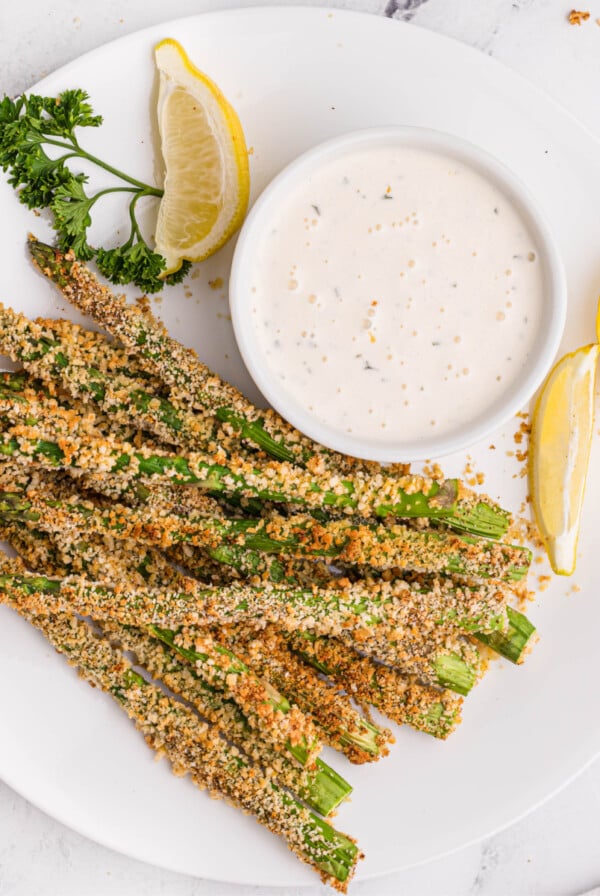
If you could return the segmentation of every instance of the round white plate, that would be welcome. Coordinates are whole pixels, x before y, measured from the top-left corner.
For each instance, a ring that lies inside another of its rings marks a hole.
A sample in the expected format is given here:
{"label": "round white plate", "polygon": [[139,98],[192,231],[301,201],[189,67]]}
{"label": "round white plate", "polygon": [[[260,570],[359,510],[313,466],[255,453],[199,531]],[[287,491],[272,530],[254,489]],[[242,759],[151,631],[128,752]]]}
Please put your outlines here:
{"label": "round white plate", "polygon": [[[377,17],[311,8],[271,8],[211,14],[154,27],[92,52],[45,79],[35,90],[51,95],[66,87],[85,87],[106,121],[101,129],[81,136],[87,147],[141,178],[157,177],[152,115],[153,44],[167,35],[180,39],[198,65],[217,81],[240,113],[251,154],[254,197],[290,159],[322,140],[348,130],[377,125],[412,124],[448,131],[478,144],[505,162],[529,187],[550,220],[565,261],[571,295],[564,350],[592,341],[600,272],[600,146],[574,119],[526,82],[486,56],[432,33]],[[574,580],[555,580],[530,608],[542,640],[523,668],[497,663],[467,701],[461,729],[445,744],[403,728],[390,757],[378,764],[355,769],[337,756],[327,756],[356,785],[352,803],[341,810],[336,824],[358,837],[367,857],[358,874],[365,879],[433,858],[507,825],[560,787],[600,751],[597,648],[600,612],[596,591],[597,509],[600,505],[600,455],[596,438],[588,488],[579,564]],[[50,814],[97,841],[148,862],[215,880],[265,885],[307,884],[316,879],[273,837],[238,812],[199,793],[189,782],[172,777],[166,763],[157,764],[122,712],[107,697],[84,686],[61,658],[13,612],[0,608],[0,774],[6,782]],[[203,359],[255,398],[255,393],[234,346],[225,289],[212,289],[207,281],[228,277],[230,247],[198,268],[184,286],[166,291],[156,308],[174,335],[196,348]],[[46,223],[21,207],[3,181],[0,185],[0,277],[2,300],[30,314],[74,315],[28,264],[24,238],[29,229],[49,237]],[[519,420],[472,452],[474,466],[486,472],[485,490],[516,511],[527,493],[512,437]],[[124,211],[116,206],[98,220],[94,238],[108,237]],[[466,458],[457,456],[444,461],[445,472],[461,474]]]}

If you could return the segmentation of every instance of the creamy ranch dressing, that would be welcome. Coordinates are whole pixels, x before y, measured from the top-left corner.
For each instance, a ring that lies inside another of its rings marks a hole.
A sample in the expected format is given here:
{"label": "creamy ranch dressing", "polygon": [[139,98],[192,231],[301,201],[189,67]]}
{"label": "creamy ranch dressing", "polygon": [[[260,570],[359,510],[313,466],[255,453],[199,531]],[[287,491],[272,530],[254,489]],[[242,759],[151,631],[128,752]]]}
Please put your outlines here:
{"label": "creamy ranch dressing", "polygon": [[543,281],[538,251],[519,212],[501,190],[469,166],[437,152],[393,144],[354,150],[328,162],[293,190],[274,216],[272,228],[257,247],[251,284],[252,320],[271,376],[281,379],[291,398],[331,428],[370,439],[410,441],[456,431],[479,416],[518,381],[535,340],[542,313]]}

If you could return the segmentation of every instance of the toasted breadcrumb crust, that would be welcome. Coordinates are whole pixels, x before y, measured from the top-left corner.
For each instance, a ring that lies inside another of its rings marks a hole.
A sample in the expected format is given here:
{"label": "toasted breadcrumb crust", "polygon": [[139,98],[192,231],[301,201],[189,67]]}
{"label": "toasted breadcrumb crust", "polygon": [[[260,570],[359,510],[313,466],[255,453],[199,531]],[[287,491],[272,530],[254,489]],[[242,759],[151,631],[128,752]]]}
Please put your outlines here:
{"label": "toasted breadcrumb crust", "polygon": [[[252,727],[236,703],[206,682],[186,663],[178,658],[167,646],[140,629],[105,620],[102,625],[103,633],[123,649],[134,654],[139,665],[144,667],[153,679],[159,679],[174,693],[190,703],[206,719],[217,726],[224,735],[252,760],[273,771],[279,782],[309,801],[311,786],[317,786],[323,770],[302,767],[272,746],[259,730]],[[17,524],[0,527],[0,537],[9,542],[31,570],[49,575],[66,576],[76,567],[81,551],[81,542],[71,543],[66,538],[60,548],[44,533],[33,533],[27,527]],[[156,585],[165,584],[172,574],[182,576],[157,554],[149,563],[147,555],[142,558],[144,575],[138,572],[135,565],[127,566],[127,557],[123,554],[118,558],[122,563],[118,579],[124,571],[133,587],[143,585],[146,579]],[[108,584],[117,563],[114,554],[109,564],[110,545],[101,543],[86,543],[84,553],[93,555],[95,564],[103,567],[102,572]],[[128,546],[135,551],[135,542]]]}
{"label": "toasted breadcrumb crust", "polygon": [[571,25],[575,25],[579,26],[590,18],[590,11],[581,11],[572,9],[568,16],[568,20]]}
{"label": "toasted breadcrumb crust", "polygon": [[[327,666],[331,678],[337,682],[335,711],[344,718],[340,711],[341,687],[367,711],[371,704],[398,724],[406,724],[437,737],[446,738],[459,722],[462,699],[453,693],[424,685],[415,678],[375,663],[338,641],[323,637],[308,641],[290,634],[283,636],[271,626],[270,632],[286,670],[285,687],[282,681],[275,684],[285,694],[292,693],[298,698],[295,674],[289,674],[289,651],[296,645],[301,656],[313,656],[318,667]],[[181,574],[158,552],[146,549],[131,541],[120,542],[108,536],[84,539],[82,532],[76,541],[64,533],[54,535],[54,541],[44,532],[31,530],[22,524],[0,526],[0,536],[14,547],[32,571],[57,576],[80,572],[113,586],[124,575],[132,587],[182,587]],[[191,690],[182,691],[183,674],[176,685],[172,677],[166,680],[162,671],[170,672],[183,666],[166,648],[140,630],[105,621],[103,628],[117,635],[128,650],[132,650],[154,678],[161,678],[173,691],[193,702]],[[253,751],[252,758],[258,760],[260,755],[274,768],[291,766],[294,781],[300,770],[267,744],[248,724],[232,702],[223,701],[225,719],[243,720],[244,744],[238,744],[248,753],[248,738]],[[348,748],[354,760],[368,761],[383,755],[384,748],[373,756],[350,744]],[[184,566],[189,565],[191,549],[187,546],[174,558]],[[205,696],[206,688],[191,671],[186,672],[186,680],[192,677],[201,699]],[[223,565],[215,563],[211,573],[223,580]],[[258,639],[262,633],[246,627],[245,638]],[[194,557],[194,561],[207,576],[206,559]],[[307,581],[314,581],[315,571],[306,564]],[[327,571],[321,571],[318,580],[323,584],[332,575]],[[206,706],[201,713],[223,728],[223,722],[209,716]],[[226,726],[226,735],[235,741],[231,726]],[[217,696],[213,693],[207,706],[213,707]],[[350,730],[361,727],[356,719]],[[285,780],[286,786],[293,787],[288,776]],[[288,656],[282,656],[284,641]],[[380,731],[379,737],[385,739],[386,731]],[[332,745],[333,738],[324,737]],[[330,687],[327,699],[332,700]],[[334,744],[339,747],[339,735]]]}
{"label": "toasted breadcrumb crust", "polygon": [[[233,626],[219,632],[231,649],[235,649],[249,666],[262,678],[270,680],[284,694],[293,694],[296,702],[303,710],[314,717],[323,733],[324,743],[344,753],[351,762],[358,764],[376,760],[388,754],[387,744],[394,740],[390,731],[386,729],[376,730],[372,725],[369,732],[364,719],[352,706],[349,699],[324,682],[313,669],[307,666],[289,651],[286,639],[273,625],[260,631],[244,626]],[[361,740],[373,741],[369,750],[360,746]]]}
{"label": "toasted breadcrumb crust", "polygon": [[[241,523],[234,520],[206,518],[211,505],[205,502],[201,514],[184,519],[179,509],[179,496],[170,506],[161,490],[153,507],[151,495],[140,509],[114,504],[95,517],[93,523],[164,548],[183,541],[214,547],[224,540],[242,545],[252,541],[257,547],[264,535],[267,550],[302,556],[326,556],[344,563],[368,565],[380,569],[395,567],[436,572],[451,572],[471,577],[512,578],[516,568],[526,571],[530,561],[529,551],[521,547],[483,539],[461,537],[455,533],[436,529],[420,530],[401,524],[380,524],[349,519],[333,519],[322,523],[308,515],[278,516]],[[52,444],[56,443],[63,456],[59,463],[60,467],[76,467],[83,472],[108,471],[115,462],[112,448],[106,440],[95,438],[57,438],[53,431]],[[56,470],[57,461],[38,450],[40,443],[48,444],[49,431],[44,417],[44,425],[32,425],[28,419],[11,426],[2,437],[14,460],[26,463],[31,460],[51,470]],[[138,456],[127,443],[118,455],[119,463],[126,457],[128,469],[136,466]],[[71,505],[69,512],[80,512]]]}
{"label": "toasted breadcrumb crust", "polygon": [[[226,452],[221,444],[210,442],[205,452],[196,451],[183,455],[173,455],[151,449],[146,442],[139,446],[107,436],[97,429],[95,412],[80,413],[70,404],[31,385],[16,393],[9,393],[0,400],[1,411],[13,419],[14,425],[6,436],[18,438],[22,453],[31,453],[40,439],[54,442],[60,447],[61,459],[47,458],[50,465],[74,466],[81,470],[112,474],[120,479],[131,481],[137,479],[211,485],[211,480],[218,473],[219,486],[229,492],[314,507],[333,505],[352,513],[368,516],[389,506],[389,514],[397,507],[403,516],[412,515],[411,495],[416,503],[424,501],[433,509],[443,509],[456,503],[457,485],[452,479],[440,484],[428,478],[414,475],[391,476],[382,468],[368,476],[360,473],[342,478],[338,472],[318,474],[293,464]],[[10,382],[10,375],[5,375],[5,382]]]}
{"label": "toasted breadcrumb crust", "polygon": [[[72,665],[76,666],[82,678],[113,696],[159,756],[166,755],[176,776],[189,775],[194,784],[215,799],[220,798],[252,815],[265,827],[284,838],[292,852],[300,859],[316,868],[323,881],[345,893],[359,854],[354,858],[347,881],[341,882],[319,868],[310,853],[322,864],[336,859],[334,846],[325,838],[310,811],[293,801],[274,785],[269,774],[247,762],[239,750],[222,740],[216,729],[203,722],[190,708],[170,697],[139,676],[121,653],[95,634],[86,623],[69,614],[39,616],[21,603],[15,595],[11,602],[16,609],[38,628],[58,651],[66,655]],[[341,835],[351,844],[352,838]]]}
{"label": "toasted breadcrumb crust", "polygon": [[[27,579],[23,603],[37,614],[70,610],[99,620],[110,619],[129,625],[151,625],[177,631],[173,641],[176,648],[200,654],[208,658],[197,663],[198,670],[225,685],[239,703],[247,708],[274,698],[273,692],[258,691],[258,684],[232,666],[231,659],[207,633],[205,627],[250,619],[276,621],[283,631],[313,631],[318,634],[336,637],[375,658],[417,675],[426,682],[437,683],[436,665],[442,656],[457,656],[470,666],[477,667],[478,650],[460,631],[430,622],[426,633],[421,628],[419,615],[413,625],[395,626],[393,620],[383,623],[369,610],[367,620],[356,614],[353,607],[343,622],[326,618],[318,598],[307,614],[287,598],[287,604],[270,594],[271,602],[249,588],[227,593],[222,589],[213,592],[206,588],[204,599],[196,592],[197,601],[191,600],[191,594],[155,591],[112,590],[77,577],[68,577],[60,581],[58,593],[35,591],[36,581]],[[288,717],[277,719],[282,739],[298,742],[300,735],[294,726],[302,714],[292,708]],[[258,713],[262,721],[274,722],[275,707],[267,703]]]}
{"label": "toasted breadcrumb crust", "polygon": [[334,638],[304,638],[300,633],[292,633],[290,637],[290,644],[300,655],[311,659],[352,696],[363,707],[373,706],[390,719],[398,724],[406,724],[445,740],[460,722],[463,699],[450,691],[424,685],[416,676],[400,675],[397,670],[375,662]]}

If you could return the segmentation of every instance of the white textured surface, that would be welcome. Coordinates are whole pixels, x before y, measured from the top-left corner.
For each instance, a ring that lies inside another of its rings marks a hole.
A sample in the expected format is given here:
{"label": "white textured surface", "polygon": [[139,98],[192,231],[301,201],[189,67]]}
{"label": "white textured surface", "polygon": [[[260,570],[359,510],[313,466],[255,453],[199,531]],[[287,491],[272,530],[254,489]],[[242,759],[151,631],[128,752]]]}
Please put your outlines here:
{"label": "white textured surface", "polygon": [[[354,886],[355,896],[442,896],[506,896],[572,896],[600,883],[600,766],[598,762],[558,796],[508,831],[444,860],[385,879]],[[567,107],[600,136],[600,29],[594,19],[600,15],[600,7],[591,5],[592,18],[580,28],[566,25],[569,4],[551,0],[401,0],[344,0],[334,5],[404,18],[467,42],[524,73]],[[219,885],[180,876],[137,863],[93,844],[56,823],[0,784],[0,896],[131,896],[255,896],[259,889]],[[61,64],[95,46],[127,32],[169,18],[232,5],[212,0],[192,4],[189,0],[107,0],[94,4],[73,0],[22,0],[18,3],[0,2],[0,92],[16,93]],[[271,890],[272,896],[315,896],[326,891],[316,886],[308,890]],[[10,728],[4,720],[1,736],[10,737]],[[199,849],[203,832],[198,831]]]}

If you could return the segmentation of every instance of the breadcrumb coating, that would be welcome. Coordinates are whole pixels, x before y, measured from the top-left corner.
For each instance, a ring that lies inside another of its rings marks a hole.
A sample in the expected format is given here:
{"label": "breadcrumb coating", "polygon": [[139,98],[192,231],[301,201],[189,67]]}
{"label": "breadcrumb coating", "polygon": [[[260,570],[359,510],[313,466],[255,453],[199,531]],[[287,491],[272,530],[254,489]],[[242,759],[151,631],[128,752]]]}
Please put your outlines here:
{"label": "breadcrumb coating", "polygon": [[344,753],[350,761],[359,764],[379,759],[388,753],[386,744],[394,741],[390,731],[377,729],[366,721],[352,706],[348,698],[322,680],[317,673],[289,651],[286,639],[273,625],[260,631],[242,626],[232,626],[220,631],[221,637],[229,647],[236,650],[244,660],[261,678],[270,680],[282,693],[293,694],[296,702],[304,711],[311,714],[319,726],[324,743]]}
{"label": "breadcrumb coating", "polygon": [[[22,604],[16,595],[11,604],[41,631],[56,649],[67,656],[85,680],[113,696],[142,733],[147,743],[159,756],[166,755],[176,776],[189,775],[196,786],[207,791],[212,798],[220,798],[250,814],[271,831],[283,837],[294,854],[317,870],[324,881],[344,893],[360,854],[353,847],[354,841],[343,834],[332,840],[326,835],[331,829],[279,789],[262,769],[249,764],[237,749],[223,740],[216,729],[203,722],[190,708],[170,697],[138,675],[122,654],[96,635],[85,622],[67,614],[38,616]],[[346,879],[342,881],[331,875],[343,863],[347,869]]]}

